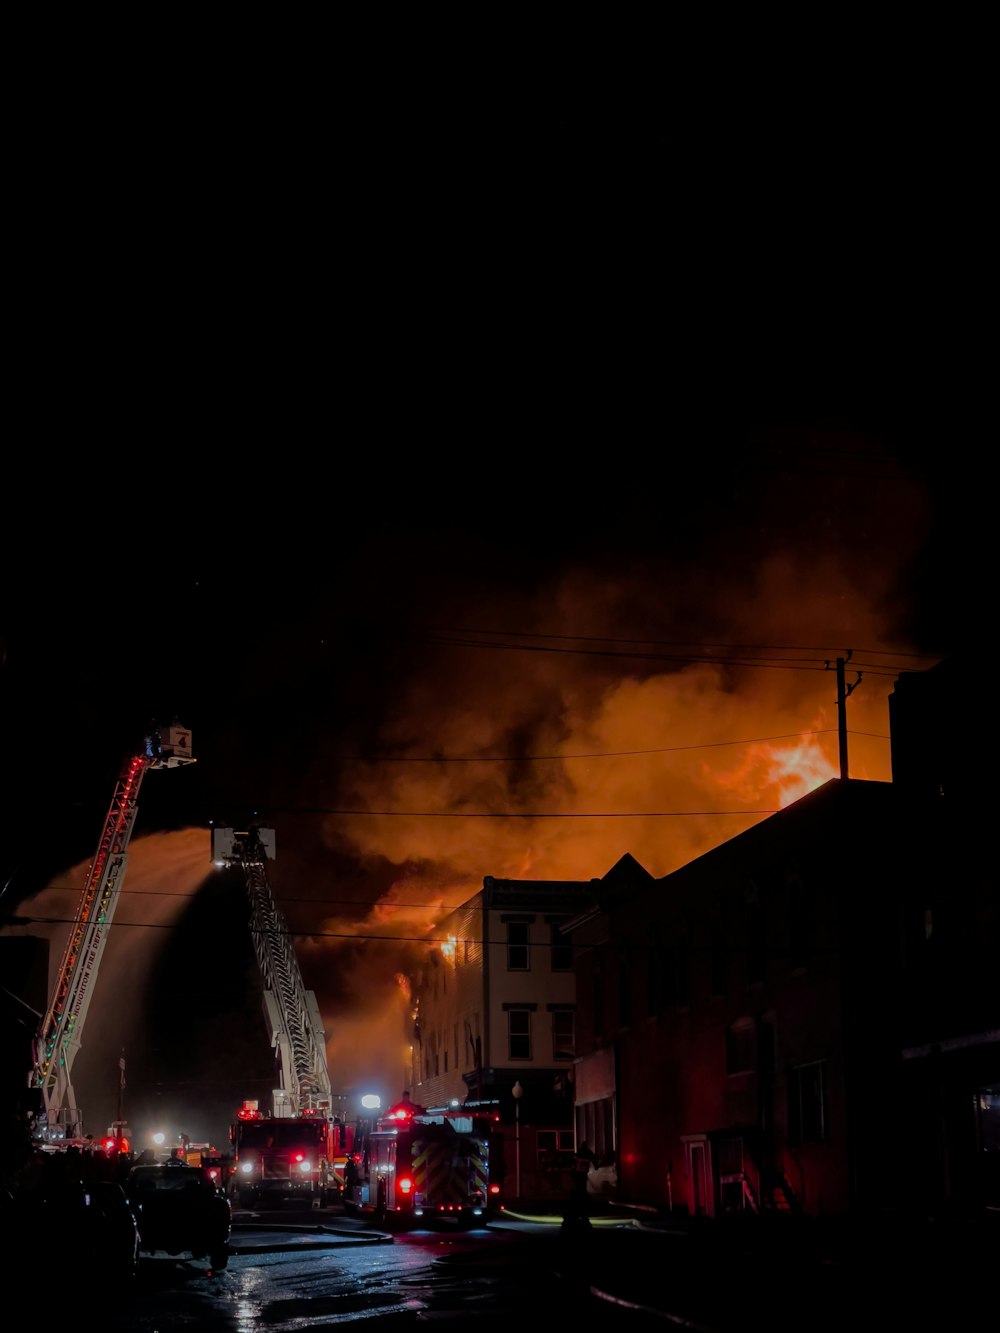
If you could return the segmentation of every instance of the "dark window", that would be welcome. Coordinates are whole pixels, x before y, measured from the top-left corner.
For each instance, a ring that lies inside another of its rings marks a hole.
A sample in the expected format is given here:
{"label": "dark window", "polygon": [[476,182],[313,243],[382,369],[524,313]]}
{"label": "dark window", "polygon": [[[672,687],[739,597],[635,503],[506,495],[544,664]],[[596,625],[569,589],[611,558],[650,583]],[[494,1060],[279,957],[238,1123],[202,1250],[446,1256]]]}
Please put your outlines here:
{"label": "dark window", "polygon": [[552,1013],[552,1034],[554,1059],[558,1061],[567,1061],[572,1060],[575,1054],[575,1012],[571,1009],[554,1009]]}
{"label": "dark window", "polygon": [[540,1170],[556,1170],[562,1168],[572,1168],[575,1162],[574,1135],[572,1130],[539,1130],[537,1134],[538,1166]]}
{"label": "dark window", "polygon": [[571,971],[574,965],[573,952],[572,946],[567,937],[562,934],[559,924],[554,923],[550,925],[551,948],[551,971]]}
{"label": "dark window", "polygon": [[825,1061],[820,1061],[792,1068],[789,1072],[789,1139],[793,1146],[809,1143],[821,1143],[827,1141],[826,1089]]}
{"label": "dark window", "polygon": [[728,1074],[752,1072],[755,1066],[755,1032],[753,1020],[748,1018],[741,1018],[731,1025],[727,1032],[726,1069]]}
{"label": "dark window", "polygon": [[507,923],[507,964],[508,970],[525,971],[529,969],[529,922],[512,921]]}
{"label": "dark window", "polygon": [[509,1009],[508,1014],[508,1058],[512,1060],[531,1060],[531,1015],[529,1009]]}

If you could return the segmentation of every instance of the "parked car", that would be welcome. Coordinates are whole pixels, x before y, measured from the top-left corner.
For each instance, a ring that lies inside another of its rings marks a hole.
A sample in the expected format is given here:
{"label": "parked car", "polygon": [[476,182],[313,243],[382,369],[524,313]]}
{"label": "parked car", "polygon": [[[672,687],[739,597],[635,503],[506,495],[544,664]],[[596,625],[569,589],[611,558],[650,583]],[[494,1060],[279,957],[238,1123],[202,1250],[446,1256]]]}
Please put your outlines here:
{"label": "parked car", "polygon": [[[0,1228],[3,1232],[8,1287],[13,1291],[27,1290],[36,1300],[43,1291],[47,1299],[59,1300],[82,1282],[91,1283],[95,1272],[102,1273],[101,1295],[109,1300],[126,1295],[136,1275],[139,1252],[139,1234],[136,1219],[121,1185],[113,1181],[81,1178],[79,1161],[59,1152],[30,1164],[0,1196]],[[54,1236],[57,1246],[61,1289],[50,1292]]]}
{"label": "parked car", "polygon": [[136,1218],[122,1186],[114,1181],[95,1180],[88,1183],[87,1190],[100,1214],[102,1231],[101,1252],[103,1267],[114,1277],[127,1286],[134,1279],[137,1270],[140,1238]]}
{"label": "parked car", "polygon": [[176,1162],[164,1164],[134,1166],[129,1172],[125,1189],[138,1225],[140,1251],[146,1255],[161,1251],[171,1255],[186,1254],[196,1260],[207,1258],[212,1269],[220,1272],[228,1265],[231,1225],[231,1206],[228,1198],[200,1169]]}

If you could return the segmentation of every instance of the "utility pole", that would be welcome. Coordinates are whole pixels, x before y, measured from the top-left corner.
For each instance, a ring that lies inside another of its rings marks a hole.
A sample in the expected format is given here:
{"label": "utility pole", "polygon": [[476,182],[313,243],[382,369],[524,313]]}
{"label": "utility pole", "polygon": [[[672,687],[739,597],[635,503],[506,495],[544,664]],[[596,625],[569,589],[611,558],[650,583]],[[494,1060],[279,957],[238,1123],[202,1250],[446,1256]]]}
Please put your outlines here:
{"label": "utility pole", "polygon": [[[862,673],[858,671],[856,681],[848,687],[845,683],[845,671],[846,665],[853,655],[853,650],[848,649],[846,658],[837,658],[836,663],[840,774],[841,779],[848,779],[847,721],[846,710],[846,701],[861,682]],[[826,669],[830,670],[830,663],[828,659],[825,663]]]}

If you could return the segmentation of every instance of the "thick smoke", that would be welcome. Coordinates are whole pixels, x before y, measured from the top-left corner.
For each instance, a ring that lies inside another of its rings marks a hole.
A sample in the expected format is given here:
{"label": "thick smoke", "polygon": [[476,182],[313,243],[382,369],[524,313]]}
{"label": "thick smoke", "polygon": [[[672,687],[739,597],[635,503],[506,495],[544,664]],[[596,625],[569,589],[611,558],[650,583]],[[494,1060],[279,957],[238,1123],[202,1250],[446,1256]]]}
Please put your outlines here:
{"label": "thick smoke", "polygon": [[[924,491],[877,458],[867,474],[818,472],[814,483],[791,471],[757,472],[752,487],[715,500],[668,475],[659,498],[640,512],[619,478],[577,504],[569,491],[543,511],[537,495],[531,521],[544,526],[549,512],[564,514],[557,543],[536,566],[514,526],[489,530],[489,559],[473,544],[472,525],[401,526],[396,542],[383,524],[371,546],[351,550],[353,581],[312,552],[310,582],[273,575],[276,588],[298,590],[295,628],[247,663],[218,659],[219,691],[256,698],[309,700],[281,726],[235,728],[223,752],[248,770],[261,751],[286,804],[314,812],[323,840],[306,855],[285,832],[274,887],[293,933],[305,981],[321,1000],[334,1092],[370,1087],[395,1096],[407,1077],[411,976],[426,954],[442,916],[480,890],[484,876],[591,880],[629,853],[655,876],[663,876],[840,774],[836,660],[847,656],[849,776],[884,781],[891,777],[887,699],[901,670],[931,666],[935,657],[918,659],[911,580],[915,558],[925,554],[931,516]],[[135,898],[145,885],[194,895],[208,866],[208,834],[190,830],[135,842],[119,920],[134,920],[140,903],[157,924],[176,922],[183,899]],[[106,1113],[99,1086],[136,1018],[118,998],[103,1012],[96,1002],[77,1076]],[[100,987],[104,996],[139,993],[161,934],[116,925]],[[355,637],[330,627],[377,617],[419,627],[423,638],[379,641],[380,666],[369,673]],[[246,1096],[248,1060],[231,1085]],[[267,1043],[255,1017],[245,1039]],[[208,1055],[191,1078],[213,1076]],[[625,520],[609,531],[608,518],[624,510]],[[358,605],[344,607],[345,587]]]}

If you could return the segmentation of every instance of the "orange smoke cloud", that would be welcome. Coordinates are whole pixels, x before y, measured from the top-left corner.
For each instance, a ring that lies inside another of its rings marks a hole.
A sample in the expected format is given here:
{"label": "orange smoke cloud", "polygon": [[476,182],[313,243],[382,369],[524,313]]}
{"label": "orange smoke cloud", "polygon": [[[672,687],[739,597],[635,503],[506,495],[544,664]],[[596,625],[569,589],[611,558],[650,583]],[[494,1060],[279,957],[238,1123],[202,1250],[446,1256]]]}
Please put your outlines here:
{"label": "orange smoke cloud", "polygon": [[[910,646],[887,640],[885,625],[898,616],[896,574],[925,536],[919,500],[893,497],[898,519],[889,557],[872,558],[871,540],[855,545],[804,513],[795,515],[798,541],[776,542],[761,556],[731,540],[712,565],[703,550],[663,567],[627,559],[619,569],[580,570],[539,582],[531,600],[456,604],[438,623],[512,625],[563,652],[527,652],[435,644],[408,660],[377,733],[378,752],[411,762],[356,762],[342,768],[337,791],[322,794],[337,809],[387,813],[328,815],[322,828],[325,845],[357,865],[356,884],[378,883],[378,899],[341,914],[314,897],[308,921],[295,883],[281,876],[274,889],[289,918],[306,985],[317,992],[328,1034],[328,1059],[335,1093],[383,1081],[394,1095],[406,1079],[411,997],[398,978],[412,975],[445,913],[480,890],[484,876],[589,880],[604,874],[628,851],[654,876],[666,875],[839,774],[836,658],[855,645],[874,663],[847,701],[849,776],[886,782],[891,777],[887,702],[900,658],[881,656]],[[208,869],[207,833],[189,833],[136,842],[126,887],[137,891],[154,851],[161,868],[187,856],[185,874],[168,876],[193,890]],[[859,534],[878,535],[877,514],[864,509],[874,484],[866,481],[855,509]],[[749,666],[752,645],[829,645],[821,649],[772,647],[764,665]],[[115,928],[106,968],[142,968],[135,958],[114,961],[113,943],[131,933]],[[150,899],[149,910],[170,915],[172,900]],[[127,920],[138,900],[127,892],[118,911]],[[318,804],[313,780],[302,804]]]}
{"label": "orange smoke cloud", "polygon": [[[779,669],[698,662],[665,666],[652,660],[453,648],[398,687],[394,710],[381,729],[381,749],[413,762],[360,763],[350,768],[336,799],[341,808],[399,813],[329,817],[324,827],[326,842],[373,867],[387,862],[399,869],[392,886],[363,921],[327,921],[324,928],[363,935],[428,936],[448,910],[480,890],[484,876],[587,880],[604,874],[628,851],[656,877],[667,874],[840,774],[836,663],[852,643],[881,647],[881,609],[891,578],[867,568],[854,579],[828,559],[809,565],[775,554],[738,574],[739,592],[723,596],[725,629],[713,637],[723,643],[844,644],[824,651],[785,650],[766,659],[788,661]],[[551,634],[616,634],[631,587],[576,574],[543,592],[534,622]],[[883,781],[891,779],[887,699],[897,675],[891,664],[867,675],[847,701],[849,776]],[[406,965],[407,950],[372,940],[348,951],[334,940],[319,943],[353,974],[353,995],[386,1006],[379,1022],[388,1045],[394,1043],[405,1008],[388,981],[397,965]],[[343,1030],[331,1050],[346,1069],[361,1049]],[[460,762],[420,762],[431,755],[509,757],[509,763],[481,757]],[[709,647],[687,651],[706,657],[727,655]],[[506,623],[531,624],[523,609]],[[639,651],[670,653],[654,644]]]}

